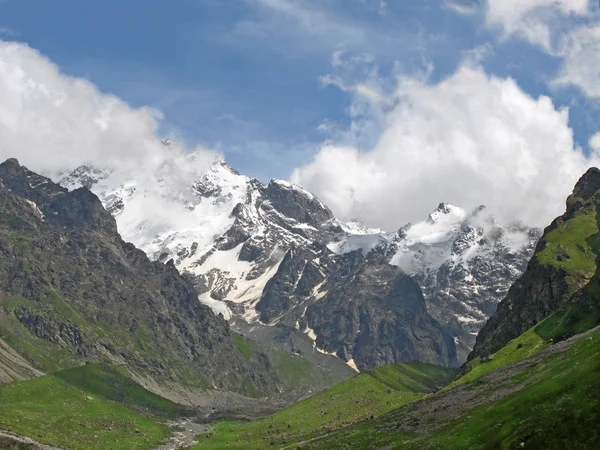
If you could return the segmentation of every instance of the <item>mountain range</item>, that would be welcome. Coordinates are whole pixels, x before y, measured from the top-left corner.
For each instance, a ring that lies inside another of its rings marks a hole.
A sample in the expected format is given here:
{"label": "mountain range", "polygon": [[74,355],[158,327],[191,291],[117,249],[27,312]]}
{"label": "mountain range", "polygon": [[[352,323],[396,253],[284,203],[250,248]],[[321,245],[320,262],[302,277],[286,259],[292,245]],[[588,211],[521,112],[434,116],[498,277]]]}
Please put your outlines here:
{"label": "mountain range", "polygon": [[[67,189],[11,160],[0,164],[0,394],[0,448],[47,449],[47,444],[80,449],[153,449],[372,448],[598,448],[599,391],[600,295],[598,272],[600,249],[600,169],[590,169],[578,182],[563,214],[542,232],[519,224],[500,225],[481,207],[470,213],[443,203],[423,222],[388,233],[337,220],[314,196],[289,183],[277,181],[264,185],[250,179],[256,203],[234,205],[222,233],[214,232],[206,247],[179,253],[183,248],[169,247],[160,232],[148,243],[157,251],[141,251],[118,235],[122,224],[134,224],[140,234],[182,220],[177,204],[193,214],[196,209],[220,207],[227,201],[184,190],[179,203],[166,193],[169,180],[151,176],[155,190],[121,178],[118,187],[110,187],[118,172],[83,167],[64,179],[63,184],[85,182],[98,191],[104,185],[104,203],[86,187]],[[434,359],[446,366],[458,364],[459,329],[470,335],[480,327],[477,314],[488,317],[466,361],[459,370],[415,361],[384,364],[393,360]],[[213,281],[232,274],[228,283],[212,284],[203,265],[214,258]],[[496,296],[509,276],[516,278],[500,303]],[[257,273],[260,285],[239,270],[242,263]],[[223,169],[241,178],[223,162],[214,163],[207,175]],[[206,227],[226,221],[220,213],[200,223]],[[119,222],[133,203],[132,222]],[[171,228],[174,237],[199,230]],[[524,272],[518,275],[520,260],[530,253]],[[268,414],[309,394],[309,398]],[[247,219],[246,207],[258,215]]]}
{"label": "mountain range", "polygon": [[172,262],[166,264],[148,259],[146,254],[121,238],[114,219],[94,194],[84,187],[70,191],[22,166],[14,158],[0,164],[0,346],[0,368],[5,365],[4,378],[21,379],[86,363],[100,362],[123,367],[143,385],[183,402],[197,390],[229,391],[253,397],[296,390],[311,390],[349,376],[343,370],[331,371],[308,364],[303,358],[261,346],[232,331],[225,319],[200,302],[196,290],[190,280],[182,276]]}
{"label": "mountain range", "polygon": [[238,173],[222,160],[216,160],[207,168],[195,153],[185,157],[185,171],[174,171],[179,166],[173,161],[164,162],[151,172],[122,171],[117,167],[82,166],[59,176],[60,184],[70,189],[84,186],[92,190],[116,219],[120,234],[145,252],[152,260],[172,263],[195,284],[202,302],[229,321],[233,329],[253,338],[314,360],[322,355],[334,355],[357,370],[413,359],[450,366],[464,363],[475,341],[475,336],[515,280],[522,274],[542,231],[519,223],[499,224],[483,206],[471,211],[441,203],[423,222],[405,225],[393,232],[367,228],[358,221],[341,221],[314,195],[284,180],[271,180],[267,185]]}

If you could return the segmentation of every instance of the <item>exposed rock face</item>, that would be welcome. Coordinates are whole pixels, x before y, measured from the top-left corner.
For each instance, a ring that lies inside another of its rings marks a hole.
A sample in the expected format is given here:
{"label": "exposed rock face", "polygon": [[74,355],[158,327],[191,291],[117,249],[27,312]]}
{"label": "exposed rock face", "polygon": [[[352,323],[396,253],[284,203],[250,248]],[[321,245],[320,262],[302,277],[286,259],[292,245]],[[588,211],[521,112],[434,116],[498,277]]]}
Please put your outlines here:
{"label": "exposed rock face", "polygon": [[43,373],[35,368],[4,341],[0,338],[0,383],[10,382],[23,380],[36,377],[43,375]]}
{"label": "exposed rock face", "polygon": [[[540,232],[520,224],[505,226],[495,223],[481,207],[471,215],[456,206],[442,204],[423,222],[402,227],[396,234],[368,229],[356,223],[342,223],[313,195],[290,183],[275,179],[266,185],[243,176],[219,160],[208,169],[174,189],[163,176],[158,183],[145,184],[142,177],[133,176],[126,183],[106,170],[105,177],[89,166],[65,177],[61,183],[74,187],[93,178],[100,180],[91,187],[116,217],[122,234],[141,248],[153,259],[164,261],[172,258],[178,270],[190,277],[201,294],[200,299],[245,333],[260,336],[253,327],[289,327],[290,341],[276,344],[285,349],[295,348],[299,338],[311,340],[316,352],[331,353],[362,368],[417,357],[433,363],[458,364],[464,361],[474,342],[475,336],[513,282],[523,272]],[[403,272],[410,275],[421,289],[427,314],[410,307],[414,294],[407,284],[394,284]],[[429,339],[421,339],[419,333],[409,334],[412,338],[397,337],[418,322],[430,337],[437,336],[439,353],[434,358]],[[360,301],[353,303],[337,292],[351,293],[346,286],[355,286],[354,277],[361,272]],[[353,326],[337,330],[329,329],[325,322],[337,318],[353,322]],[[404,318],[381,322],[378,318],[384,304],[391,317]],[[376,339],[358,338],[374,331],[381,335]],[[383,296],[395,300],[382,303]],[[407,347],[390,350],[395,344]],[[387,285],[387,291],[380,290],[380,285]],[[353,318],[360,311],[361,320]],[[264,336],[274,334],[265,329]],[[370,323],[367,312],[374,317]]]}
{"label": "exposed rock face", "polygon": [[598,266],[597,259],[600,254],[598,213],[600,205],[600,170],[592,168],[580,179],[568,200],[565,214],[557,218],[546,229],[524,274],[516,281],[500,304],[497,311],[479,333],[476,344],[468,359],[492,354],[523,333],[553,313],[575,305],[583,307],[597,308],[600,304],[600,295],[598,295]]}
{"label": "exposed rock face", "polygon": [[267,284],[256,306],[262,323],[282,325],[295,329],[313,339],[315,348],[320,352],[333,354],[360,370],[399,361],[417,360],[447,365],[456,365],[455,345],[451,336],[427,312],[425,301],[417,283],[398,268],[382,261],[366,259],[359,250],[337,256],[325,247],[315,245],[307,249],[288,251],[277,272]]}
{"label": "exposed rock face", "polygon": [[366,235],[361,236],[351,235],[329,246],[339,252],[358,248],[368,255],[369,259],[386,261],[401,268],[415,279],[423,291],[429,313],[454,337],[457,348],[457,359],[459,363],[465,361],[475,341],[475,337],[490,315],[494,313],[498,303],[506,294],[510,286],[523,272],[541,233],[538,229],[528,227],[518,223],[507,225],[497,224],[482,206],[469,214],[453,205],[442,204],[423,222],[402,227],[397,233]]}
{"label": "exposed rock face", "polygon": [[289,183],[279,180],[272,180],[264,190],[264,194],[266,198],[276,210],[285,216],[295,220],[300,223],[306,224],[313,227],[318,227],[322,225],[333,218],[332,212],[315,197],[307,192],[296,188]]}
{"label": "exposed rock face", "polygon": [[40,367],[58,368],[85,361],[104,361],[125,366],[145,377],[164,378],[200,387],[235,391],[250,394],[279,392],[290,386],[279,375],[269,353],[233,334],[223,317],[215,315],[210,308],[198,302],[198,295],[192,283],[181,275],[173,263],[153,262],[132,244],[124,242],[118,234],[115,220],[103,207],[97,197],[85,188],[69,191],[19,165],[16,160],[9,160],[0,166],[0,335]]}

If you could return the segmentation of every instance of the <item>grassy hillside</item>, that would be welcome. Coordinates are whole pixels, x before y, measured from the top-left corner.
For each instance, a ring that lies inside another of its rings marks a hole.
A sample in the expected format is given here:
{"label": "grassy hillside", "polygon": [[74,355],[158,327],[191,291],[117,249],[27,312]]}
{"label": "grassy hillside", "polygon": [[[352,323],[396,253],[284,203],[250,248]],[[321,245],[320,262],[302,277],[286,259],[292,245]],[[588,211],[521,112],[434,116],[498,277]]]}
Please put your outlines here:
{"label": "grassy hillside", "polygon": [[496,352],[540,322],[553,316],[540,333],[545,340],[563,339],[600,324],[600,211],[600,170],[592,168],[579,180],[567,202],[567,211],[546,228],[536,248],[536,252],[523,276],[511,287],[506,297],[499,305],[497,310],[480,332],[470,358],[486,356]]}
{"label": "grassy hillside", "polygon": [[66,449],[124,449],[151,449],[170,436],[170,430],[159,421],[185,413],[179,406],[144,389],[122,374],[118,369],[98,364],[89,364],[31,380],[0,385],[0,428],[21,435],[30,437],[40,442],[59,446]]}
{"label": "grassy hillside", "polygon": [[279,447],[293,446],[294,444],[311,439],[352,423],[368,418],[378,416],[402,405],[409,403],[446,384],[457,374],[455,370],[419,363],[400,363],[376,369],[358,375],[323,392],[256,422],[235,422],[227,421],[215,423],[212,436],[201,439],[197,449],[264,449],[272,446]]}
{"label": "grassy hillside", "polygon": [[[373,421],[367,421],[330,434],[324,438],[310,443],[310,448],[337,449],[387,448],[419,449],[430,448],[440,449],[455,448],[484,449],[501,448],[554,449],[596,449],[600,443],[600,332],[596,329],[581,336],[547,348],[532,358],[511,364],[476,378],[469,374],[459,380],[452,388],[396,410]],[[523,343],[535,340],[532,329],[523,339]]]}

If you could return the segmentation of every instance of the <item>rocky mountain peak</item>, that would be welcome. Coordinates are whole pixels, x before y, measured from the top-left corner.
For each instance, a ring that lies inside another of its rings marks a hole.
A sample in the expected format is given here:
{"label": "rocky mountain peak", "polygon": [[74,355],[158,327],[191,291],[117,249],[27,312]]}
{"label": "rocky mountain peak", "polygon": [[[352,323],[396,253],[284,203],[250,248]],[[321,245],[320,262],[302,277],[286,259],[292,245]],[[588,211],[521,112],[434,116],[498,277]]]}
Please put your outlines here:
{"label": "rocky mountain peak", "polygon": [[100,181],[106,179],[112,172],[112,170],[106,169],[107,170],[102,170],[87,164],[83,164],[68,174],[62,174],[60,181],[61,185],[68,186],[74,184],[90,189]]}
{"label": "rocky mountain peak", "polygon": [[427,223],[432,224],[436,224],[442,222],[446,222],[450,220],[460,220],[464,218],[466,214],[464,210],[458,207],[448,204],[444,203],[440,203],[434,212],[430,214],[426,221]]}
{"label": "rocky mountain peak", "polygon": [[1,163],[0,166],[6,170],[10,168],[14,169],[12,170],[17,170],[21,169],[21,166],[17,158],[10,158]]}
{"label": "rocky mountain peak", "polygon": [[588,199],[595,193],[600,189],[600,169],[593,167],[588,169],[584,175],[579,179],[574,188],[573,195],[586,199]]}
{"label": "rocky mountain peak", "polygon": [[[165,264],[150,260],[146,254],[120,237],[114,220],[94,194],[84,187],[69,191],[19,165],[14,160],[0,165],[0,250],[0,313],[3,336],[8,335],[27,353],[44,341],[43,352],[30,353],[31,360],[43,369],[79,365],[85,362],[103,361],[131,370],[157,388],[167,380],[189,386],[237,391],[242,394],[273,394],[289,388],[303,388],[305,381],[290,383],[280,370],[282,355],[255,343],[251,344],[252,355],[246,354],[224,319],[199,302],[197,292],[189,279],[181,275],[173,263]],[[316,380],[326,380],[329,375],[314,367]],[[17,307],[3,301],[7,298],[19,298]],[[313,377],[309,375],[306,383],[313,385]],[[169,381],[160,390],[168,390]],[[336,360],[345,370],[349,369]]]}
{"label": "rocky mountain peak", "polygon": [[[366,337],[374,322],[355,318],[366,310],[391,307],[407,327],[412,313],[405,310],[404,298],[410,290],[406,283],[402,289],[383,290],[403,273],[413,278],[423,292],[428,316],[427,333],[435,334],[443,323],[444,342],[452,334],[442,359],[435,359],[431,353],[428,361],[447,363],[455,358],[453,346],[459,347],[458,361],[464,360],[474,341],[474,336],[512,283],[522,272],[537,238],[535,232],[524,226],[503,226],[487,219],[479,208],[471,215],[458,206],[443,203],[424,220],[391,233],[369,228],[356,221],[343,222],[336,219],[330,209],[311,193],[289,182],[275,179],[265,185],[254,179],[241,175],[220,159],[202,173],[185,173],[178,184],[168,183],[149,185],[140,183],[135,173],[127,182],[109,176],[91,187],[117,219],[121,233],[145,251],[150,257],[164,262],[172,259],[179,271],[188,275],[200,292],[200,300],[231,321],[238,330],[283,347],[280,334],[284,328],[288,336],[287,349],[295,349],[303,340],[312,343],[312,353],[342,355],[345,362],[352,354],[361,360],[352,362],[363,368],[375,361],[390,362],[389,355],[368,359],[367,353],[376,350]],[[352,310],[344,328],[336,331],[316,316],[329,304],[342,316]],[[353,306],[353,297],[343,298],[333,292],[346,285],[361,289],[360,307]],[[377,291],[382,304],[368,307],[369,297],[374,303]],[[344,339],[360,342],[356,347],[351,343],[336,345]],[[392,352],[396,358],[409,353]]]}
{"label": "rocky mountain peak", "polygon": [[278,211],[288,217],[311,226],[317,227],[330,220],[333,219],[333,214],[317,197],[305,190],[293,184],[283,180],[274,179],[270,181],[265,190],[265,197],[273,206]]}
{"label": "rocky mountain peak", "polygon": [[216,162],[215,166],[217,165],[223,168],[228,171],[234,175],[240,176],[241,174],[227,163],[224,159],[221,159]]}
{"label": "rocky mountain peak", "polygon": [[557,314],[557,330],[597,325],[599,278],[598,256],[600,252],[597,239],[599,226],[598,213],[600,206],[600,170],[592,167],[581,177],[567,201],[567,211],[556,219],[546,228],[524,273],[515,282],[499,305],[495,313],[480,331],[470,359],[495,353],[509,342],[552,314]]}
{"label": "rocky mountain peak", "polygon": [[16,159],[11,159],[0,165],[0,178],[4,187],[9,189],[19,196],[27,200],[43,220],[69,228],[75,227],[92,231],[104,231],[110,233],[116,233],[117,227],[115,219],[104,208],[102,203],[91,191],[83,187],[70,192],[66,189],[54,183],[49,179],[31,171],[25,167],[20,165]]}
{"label": "rocky mountain peak", "polygon": [[3,180],[3,182],[8,188],[20,191],[23,191],[31,189],[28,181],[26,168],[20,165],[19,161],[15,158],[11,158],[0,164],[0,176]]}
{"label": "rocky mountain peak", "polygon": [[600,169],[593,167],[586,171],[586,173],[579,179],[574,188],[572,195],[569,196],[567,200],[567,214],[570,215],[574,214],[586,201],[590,200],[597,191],[600,190]]}

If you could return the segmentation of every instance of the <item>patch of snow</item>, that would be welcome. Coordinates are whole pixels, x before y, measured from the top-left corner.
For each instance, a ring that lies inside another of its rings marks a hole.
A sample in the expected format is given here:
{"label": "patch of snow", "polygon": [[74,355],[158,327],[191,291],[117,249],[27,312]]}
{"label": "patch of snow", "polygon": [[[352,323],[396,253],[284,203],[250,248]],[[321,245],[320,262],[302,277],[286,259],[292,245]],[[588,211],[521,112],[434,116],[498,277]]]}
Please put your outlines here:
{"label": "patch of snow", "polygon": [[[311,295],[312,296],[313,296],[315,300],[319,300],[326,296],[328,292],[329,291],[322,291],[321,293],[321,289],[326,282],[326,280],[325,280],[313,288]],[[306,308],[305,311],[306,313]]]}
{"label": "patch of snow", "polygon": [[480,320],[469,316],[457,315],[456,316],[456,317],[459,322],[466,323],[476,323],[480,322]]}
{"label": "patch of snow", "polygon": [[28,200],[30,199],[25,199],[25,200],[34,210],[40,217],[43,221],[45,217],[44,215],[35,202]]}
{"label": "patch of snow", "polygon": [[[30,182],[28,182],[29,185],[32,189],[36,189],[38,187],[48,183],[48,180],[42,180],[42,181],[34,185]],[[29,176],[28,178],[30,178]]]}
{"label": "patch of snow", "polygon": [[216,315],[222,314],[225,320],[230,320],[232,316],[232,312],[231,311],[224,302],[212,299],[207,295],[200,295],[199,298],[200,302],[210,307]]}
{"label": "patch of snow", "polygon": [[353,359],[350,360],[345,363],[349,366],[354,370],[359,373],[361,373],[360,372],[355,363]]}
{"label": "patch of snow", "polygon": [[281,186],[287,189],[296,191],[302,194],[310,199],[314,199],[315,197],[313,194],[308,191],[307,191],[299,186],[287,181],[279,179],[273,179],[270,181]]}
{"label": "patch of snow", "polygon": [[251,323],[257,321],[260,315],[256,309],[255,308],[255,304],[251,304],[253,305],[248,306],[244,314],[244,320],[245,320],[249,323]]}
{"label": "patch of snow", "polygon": [[235,291],[238,294],[232,294],[231,300],[237,303],[242,303],[247,301],[259,299],[261,296],[268,282],[277,272],[282,261],[282,259],[278,262],[260,277],[254,280],[241,280]]}
{"label": "patch of snow", "polygon": [[346,222],[338,222],[339,226],[343,229],[343,231],[350,235],[369,235],[382,234],[385,232],[380,229],[375,229],[366,227],[359,219],[354,219]]}
{"label": "patch of snow", "polygon": [[295,228],[304,229],[310,229],[315,231],[319,231],[316,228],[308,224],[304,223],[298,223],[292,226]]}
{"label": "patch of snow", "polygon": [[308,336],[311,340],[315,341],[317,340],[317,336],[314,331],[314,330],[307,326],[306,330],[303,332],[308,335]]}
{"label": "patch of snow", "polygon": [[316,346],[316,342],[314,345],[314,349],[320,353],[324,354],[325,355],[333,356],[337,357],[337,356],[336,352],[328,352],[324,350],[323,350]]}
{"label": "patch of snow", "polygon": [[330,251],[337,254],[341,254],[348,253],[353,251],[360,250],[366,257],[381,241],[384,238],[382,234],[357,234],[355,235],[350,235],[338,242],[333,242],[327,245]]}

